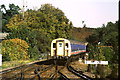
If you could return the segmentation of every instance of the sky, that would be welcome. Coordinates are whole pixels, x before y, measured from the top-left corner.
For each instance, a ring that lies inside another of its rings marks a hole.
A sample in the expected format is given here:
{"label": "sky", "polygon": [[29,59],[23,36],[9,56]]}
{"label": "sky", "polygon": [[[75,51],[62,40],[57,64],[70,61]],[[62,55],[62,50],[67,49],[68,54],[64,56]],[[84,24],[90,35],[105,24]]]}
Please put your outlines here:
{"label": "sky", "polygon": [[[118,2],[120,1],[116,0],[24,0],[24,4],[28,6],[27,7],[26,9],[39,9],[41,6],[41,4],[49,3],[56,7],[57,8],[61,9],[65,14],[70,21],[72,21],[74,27],[83,27],[82,21],[84,21],[84,24],[86,24],[86,27],[96,28],[98,27],[102,27],[103,24],[108,24],[106,23],[111,21],[111,22],[115,23],[115,21],[118,21]],[[0,6],[1,4],[5,4],[8,9],[8,4],[15,3],[13,4],[17,5],[22,9],[23,4],[23,0],[0,0]]]}

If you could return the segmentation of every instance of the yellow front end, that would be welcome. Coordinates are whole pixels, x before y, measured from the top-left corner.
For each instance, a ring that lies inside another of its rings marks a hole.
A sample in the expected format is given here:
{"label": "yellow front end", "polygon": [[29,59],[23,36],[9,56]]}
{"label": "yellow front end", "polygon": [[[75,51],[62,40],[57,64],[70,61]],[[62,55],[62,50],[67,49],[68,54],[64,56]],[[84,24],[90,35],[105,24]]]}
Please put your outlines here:
{"label": "yellow front end", "polygon": [[66,56],[70,56],[71,50],[70,41],[66,39],[60,38],[53,40],[51,44],[51,56],[62,56],[62,57]]}

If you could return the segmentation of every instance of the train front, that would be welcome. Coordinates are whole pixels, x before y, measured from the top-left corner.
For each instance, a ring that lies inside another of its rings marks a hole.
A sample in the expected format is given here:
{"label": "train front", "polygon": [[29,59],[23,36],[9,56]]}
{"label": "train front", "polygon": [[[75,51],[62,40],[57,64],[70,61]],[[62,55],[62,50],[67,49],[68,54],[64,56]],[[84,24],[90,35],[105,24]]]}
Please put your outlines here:
{"label": "train front", "polygon": [[70,41],[66,39],[62,38],[57,38],[59,39],[54,39],[51,43],[51,55],[49,55],[53,58],[60,58],[60,59],[64,58],[68,58],[71,54],[71,48]]}

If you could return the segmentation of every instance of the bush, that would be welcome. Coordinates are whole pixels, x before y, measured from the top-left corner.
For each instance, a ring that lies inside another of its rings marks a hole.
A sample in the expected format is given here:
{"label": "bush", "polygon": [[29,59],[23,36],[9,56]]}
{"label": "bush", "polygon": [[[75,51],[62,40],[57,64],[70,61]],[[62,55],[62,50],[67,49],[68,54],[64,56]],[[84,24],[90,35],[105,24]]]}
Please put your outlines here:
{"label": "bush", "polygon": [[111,70],[109,66],[107,65],[100,65],[102,64],[98,65],[97,69],[98,73],[100,76],[100,78],[105,78],[109,75],[111,74]]}
{"label": "bush", "polygon": [[36,46],[35,45],[32,49],[30,46],[29,50],[29,54],[31,59],[37,60],[40,56],[40,52]]}
{"label": "bush", "polygon": [[3,61],[7,61],[18,60],[23,59],[24,60],[29,58],[28,53],[28,49],[29,47],[27,43],[26,42],[26,41],[16,38],[15,39],[3,40],[2,43],[2,51]]}
{"label": "bush", "polygon": [[114,79],[118,79],[119,73],[119,65],[117,64],[112,64],[111,67],[112,71],[110,75],[109,76],[109,77]]}

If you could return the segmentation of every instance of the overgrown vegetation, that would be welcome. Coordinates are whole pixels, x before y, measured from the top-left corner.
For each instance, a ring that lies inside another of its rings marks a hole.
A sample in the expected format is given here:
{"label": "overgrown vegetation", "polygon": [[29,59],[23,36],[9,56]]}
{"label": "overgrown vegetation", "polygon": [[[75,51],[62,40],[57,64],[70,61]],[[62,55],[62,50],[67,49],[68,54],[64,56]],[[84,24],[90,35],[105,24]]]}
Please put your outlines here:
{"label": "overgrown vegetation", "polygon": [[[8,22],[3,25],[3,32],[9,32],[9,34],[6,39],[14,39],[16,38],[24,40],[29,44],[28,53],[30,59],[35,59],[35,60],[39,58],[44,54],[46,55],[49,51],[50,53],[50,44],[53,39],[61,37],[62,38],[69,38],[71,37],[71,33],[72,27],[73,27],[72,22],[71,23],[60,9],[56,8],[50,4],[45,4],[41,5],[41,7],[37,10],[30,10],[24,11],[24,17],[22,12],[21,14],[19,7],[12,4],[10,4],[9,8],[7,11],[5,5],[1,5],[1,10],[0,10],[3,14],[3,20],[6,19],[7,21]],[[13,15],[10,18],[6,16],[9,15]],[[4,62],[5,61],[8,59],[4,58]],[[13,13],[14,10],[17,13]],[[6,57],[9,57],[9,55],[6,55]],[[10,11],[10,13],[6,13],[9,11]],[[6,12],[3,11],[5,10]],[[12,52],[11,54],[13,54]]]}
{"label": "overgrown vegetation", "polygon": [[14,38],[16,39],[3,40],[2,43],[2,57],[3,59],[1,60],[6,61],[20,60],[25,60],[29,58],[28,51],[28,47],[29,47],[27,43],[26,42],[26,41],[20,39]]}
{"label": "overgrown vegetation", "polygon": [[19,14],[20,9],[19,6],[17,6],[13,4],[9,4],[9,8],[8,10],[4,4],[3,4],[1,5],[0,6],[0,11],[2,14],[2,32],[9,32],[9,30],[6,26],[6,23],[7,25],[9,21],[15,14]]}
{"label": "overgrown vegetation", "polygon": [[72,32],[71,31],[72,35],[71,39],[80,41],[85,42],[86,42],[86,38],[93,34],[93,33],[95,29],[94,28],[90,28],[86,27],[80,28],[73,27]]}
{"label": "overgrown vegetation", "polygon": [[[96,28],[95,32],[93,33],[95,34],[93,34],[86,39],[89,42],[88,47],[89,55],[89,59],[92,59],[100,61],[107,61],[109,62],[108,66],[104,66],[98,65],[97,70],[97,74],[99,74],[101,78],[107,78],[105,77],[113,78],[117,78],[118,76],[118,55],[119,57],[118,52],[118,23],[116,20],[116,23],[108,22],[109,23],[105,26],[104,24],[101,28]],[[110,70],[109,69],[113,70],[110,73],[109,75],[108,73]],[[93,70],[90,66],[89,64],[89,70],[91,69]],[[109,71],[106,71],[107,70]]]}
{"label": "overgrown vegetation", "polygon": [[2,64],[2,68],[0,66],[0,69],[2,69],[13,67],[23,65],[27,63],[32,62],[32,60],[16,60],[12,61],[4,61]]}
{"label": "overgrown vegetation", "polygon": [[[85,26],[82,28],[74,28],[72,24],[69,20],[60,9],[56,8],[50,4],[44,4],[37,10],[28,10],[24,12],[24,17],[22,12],[20,12],[20,10],[19,6],[15,6],[14,4],[10,4],[8,9],[7,10],[5,5],[1,5],[0,10],[3,14],[2,22],[2,32],[9,32],[9,34],[6,39],[7,40],[3,40],[1,45],[3,46],[1,52],[3,56],[3,62],[8,61],[24,59],[30,59],[35,60],[42,57],[43,54],[48,54],[46,53],[50,52],[50,44],[53,39],[61,37],[62,38],[72,39],[74,40],[85,41],[89,42],[88,47],[89,55],[89,59],[100,60],[104,60],[109,61],[109,65],[108,66],[98,65],[96,72],[102,78],[107,78],[105,77],[113,78],[117,78],[118,76],[118,22],[114,23],[110,22],[105,26],[104,24],[102,27],[94,29],[85,27]],[[89,70],[95,72],[94,67],[95,66],[89,66]]]}

